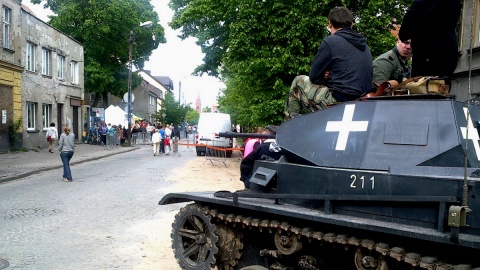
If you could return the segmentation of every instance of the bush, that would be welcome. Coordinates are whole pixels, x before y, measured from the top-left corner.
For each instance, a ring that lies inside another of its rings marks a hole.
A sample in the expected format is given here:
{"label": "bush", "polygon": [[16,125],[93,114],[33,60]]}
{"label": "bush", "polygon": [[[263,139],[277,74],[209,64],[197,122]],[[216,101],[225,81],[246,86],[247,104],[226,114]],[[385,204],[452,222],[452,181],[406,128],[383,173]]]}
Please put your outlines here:
{"label": "bush", "polygon": [[21,118],[16,121],[10,120],[9,123],[9,129],[8,131],[9,135],[9,139],[11,151],[17,151],[24,147],[19,146],[20,138],[19,133],[17,132],[20,128],[22,124],[22,120]]}

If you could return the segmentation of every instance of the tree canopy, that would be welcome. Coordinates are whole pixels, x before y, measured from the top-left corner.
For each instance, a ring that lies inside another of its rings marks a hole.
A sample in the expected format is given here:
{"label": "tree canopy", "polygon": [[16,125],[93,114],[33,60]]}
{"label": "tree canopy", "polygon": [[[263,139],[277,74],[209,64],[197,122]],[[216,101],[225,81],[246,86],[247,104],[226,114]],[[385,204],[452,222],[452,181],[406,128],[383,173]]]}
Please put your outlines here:
{"label": "tree canopy", "polygon": [[213,76],[221,77],[227,84],[219,100],[223,112],[230,113],[234,121],[249,126],[281,123],[284,118],[284,104],[293,78],[297,75],[308,74],[311,63],[323,38],[328,35],[327,27],[329,11],[336,6],[346,6],[354,13],[356,20],[354,28],[365,36],[374,57],[392,48],[395,44],[395,37],[390,33],[396,23],[400,23],[406,9],[412,1],[402,0],[369,0],[365,1],[355,0],[335,0],[305,1],[301,0],[281,1],[259,0],[171,0],[169,4],[175,13],[170,26],[175,29],[181,29],[181,38],[194,37],[198,39],[197,43],[205,54],[202,64],[195,69],[196,74],[206,73]]}
{"label": "tree canopy", "polygon": [[200,114],[195,110],[191,109],[187,112],[186,116],[186,120],[188,124],[193,125],[197,125],[199,120]]}
{"label": "tree canopy", "polygon": [[157,122],[161,123],[164,125],[172,123],[176,125],[180,124],[184,122],[189,111],[194,110],[190,108],[190,104],[183,105],[176,101],[174,95],[170,92],[166,92],[164,98],[161,110],[157,112],[154,118]]}
{"label": "tree canopy", "polygon": [[[132,33],[132,63],[138,69],[142,69],[152,52],[161,43],[165,43],[164,28],[158,23],[159,19],[149,0],[47,0],[43,7],[50,8],[56,15],[50,17],[50,24],[83,44],[84,48],[84,66],[85,92],[97,93],[97,101],[100,93],[106,99],[107,92],[120,97],[127,91],[130,33]],[[134,75],[132,89],[139,85],[142,79]],[[152,21],[151,28],[140,27],[140,23]],[[43,0],[30,0],[35,4],[40,4]]]}

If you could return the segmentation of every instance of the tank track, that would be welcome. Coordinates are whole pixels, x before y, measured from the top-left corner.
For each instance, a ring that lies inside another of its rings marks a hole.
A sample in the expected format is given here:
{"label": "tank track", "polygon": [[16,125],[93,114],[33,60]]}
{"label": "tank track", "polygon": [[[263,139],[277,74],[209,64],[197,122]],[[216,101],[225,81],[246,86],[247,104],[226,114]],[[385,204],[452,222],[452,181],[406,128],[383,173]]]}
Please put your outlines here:
{"label": "tank track", "polygon": [[[324,243],[339,244],[343,245],[347,248],[364,248],[370,251],[374,251],[383,256],[388,256],[399,262],[402,262],[412,266],[430,270],[480,270],[480,267],[474,268],[468,264],[451,264],[444,262],[440,259],[428,256],[423,256],[413,252],[408,252],[401,247],[391,247],[386,243],[378,242],[368,239],[360,239],[353,236],[348,236],[343,234],[329,233],[318,231],[308,227],[304,228],[299,228],[291,225],[286,222],[282,222],[275,220],[260,219],[255,217],[232,214],[225,214],[216,209],[212,209],[208,207],[201,206],[204,210],[205,215],[211,216],[215,223],[222,222],[226,225],[234,227],[241,226],[252,230],[257,229],[261,232],[267,229],[270,233],[277,232],[281,232],[289,234],[294,234],[298,238],[304,237],[309,241],[323,241]],[[226,263],[232,266],[236,265],[236,261]],[[304,269],[309,269],[308,266]]]}

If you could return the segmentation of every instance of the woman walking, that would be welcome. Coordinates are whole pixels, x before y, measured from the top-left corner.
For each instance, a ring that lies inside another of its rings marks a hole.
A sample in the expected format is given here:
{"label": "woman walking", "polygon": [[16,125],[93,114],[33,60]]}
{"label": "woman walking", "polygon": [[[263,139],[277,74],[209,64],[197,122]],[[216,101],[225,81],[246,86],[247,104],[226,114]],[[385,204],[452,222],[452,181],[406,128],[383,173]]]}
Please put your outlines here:
{"label": "woman walking", "polygon": [[159,155],[159,146],[161,142],[161,136],[159,132],[158,134],[158,129],[153,129],[152,140],[153,149],[154,155],[155,156]]}
{"label": "woman walking", "polygon": [[50,153],[53,153],[53,150],[55,146],[58,136],[58,132],[55,126],[55,123],[51,123],[49,128],[47,130],[45,137],[47,140],[49,144],[49,148],[48,149]]}
{"label": "woman walking", "polygon": [[62,160],[63,166],[63,181],[67,182],[71,182],[73,180],[71,174],[69,163],[74,153],[74,141],[75,135],[71,131],[69,127],[65,127],[64,129],[64,133],[62,133],[59,140],[59,144],[60,156]]}

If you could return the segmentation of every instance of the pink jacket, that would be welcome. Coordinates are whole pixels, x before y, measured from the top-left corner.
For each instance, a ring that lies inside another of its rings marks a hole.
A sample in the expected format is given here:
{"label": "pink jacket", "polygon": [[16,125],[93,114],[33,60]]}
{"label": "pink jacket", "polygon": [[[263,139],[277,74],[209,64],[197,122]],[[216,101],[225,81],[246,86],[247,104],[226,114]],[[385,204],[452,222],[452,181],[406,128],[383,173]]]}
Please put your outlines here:
{"label": "pink jacket", "polygon": [[252,138],[246,142],[244,149],[244,153],[243,158],[244,158],[250,154],[256,147],[253,146],[258,142],[258,146],[257,147],[260,146],[261,142],[261,140],[260,139]]}

